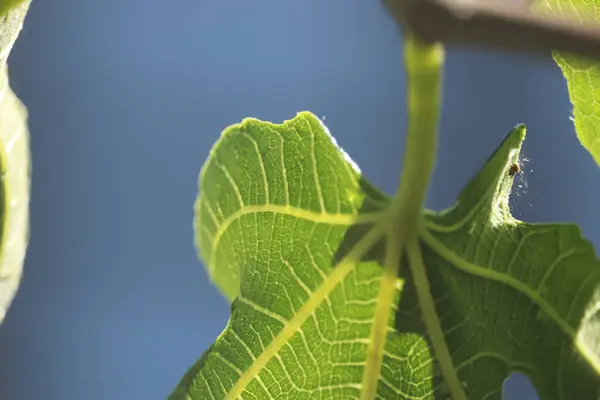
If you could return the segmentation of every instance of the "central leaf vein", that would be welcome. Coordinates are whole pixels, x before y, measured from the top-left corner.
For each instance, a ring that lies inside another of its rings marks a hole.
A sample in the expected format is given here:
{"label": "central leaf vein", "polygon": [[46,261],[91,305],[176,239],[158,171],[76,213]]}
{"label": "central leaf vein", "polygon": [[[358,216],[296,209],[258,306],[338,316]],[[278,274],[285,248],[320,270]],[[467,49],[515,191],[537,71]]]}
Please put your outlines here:
{"label": "central leaf vein", "polygon": [[421,238],[438,254],[456,268],[473,275],[490,280],[499,282],[511,287],[524,294],[534,303],[538,305],[545,314],[559,326],[561,330],[571,338],[575,338],[575,332],[565,319],[563,319],[554,307],[547,302],[536,292],[524,283],[504,273],[502,273],[478,266],[467,261],[462,258],[449,249],[429,232],[425,228],[421,232]]}
{"label": "central leaf vein", "polygon": [[362,258],[381,238],[384,232],[383,225],[386,221],[381,221],[363,236],[352,249],[332,270],[331,274],[321,284],[311,297],[309,297],[302,307],[283,327],[266,348],[249,367],[236,382],[232,388],[227,394],[226,399],[229,400],[237,399],[244,391],[249,383],[256,378],[267,364],[271,358],[276,357],[278,353],[299,330],[305,320],[311,316],[317,308],[326,298],[343,280],[355,267]]}

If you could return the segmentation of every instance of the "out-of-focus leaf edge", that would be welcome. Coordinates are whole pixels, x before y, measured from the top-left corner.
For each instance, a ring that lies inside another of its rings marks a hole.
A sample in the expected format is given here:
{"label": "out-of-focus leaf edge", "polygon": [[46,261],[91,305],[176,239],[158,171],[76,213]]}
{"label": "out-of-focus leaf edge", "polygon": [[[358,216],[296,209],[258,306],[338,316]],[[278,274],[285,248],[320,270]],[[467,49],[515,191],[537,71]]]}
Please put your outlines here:
{"label": "out-of-focus leaf edge", "polygon": [[20,283],[29,234],[30,155],[29,144],[29,134],[27,126],[27,110],[11,89],[8,80],[7,59],[23,25],[31,0],[18,0],[0,3],[0,147],[1,169],[0,174],[1,184],[0,194],[1,198],[0,231],[0,324],[2,323],[16,293]]}

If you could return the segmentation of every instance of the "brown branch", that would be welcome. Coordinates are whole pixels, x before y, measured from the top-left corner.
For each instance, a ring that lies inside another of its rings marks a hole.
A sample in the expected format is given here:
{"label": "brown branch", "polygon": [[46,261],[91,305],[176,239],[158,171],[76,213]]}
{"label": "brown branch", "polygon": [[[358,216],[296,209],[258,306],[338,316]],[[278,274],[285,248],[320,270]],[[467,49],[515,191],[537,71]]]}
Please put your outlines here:
{"label": "brown branch", "polygon": [[482,0],[385,0],[388,6],[403,29],[407,29],[428,41],[439,41],[450,44],[484,46],[502,50],[517,51],[538,54],[548,54],[553,50],[560,50],[600,59],[600,24],[585,24],[549,16],[534,15],[524,6],[508,5],[496,2],[482,4]]}

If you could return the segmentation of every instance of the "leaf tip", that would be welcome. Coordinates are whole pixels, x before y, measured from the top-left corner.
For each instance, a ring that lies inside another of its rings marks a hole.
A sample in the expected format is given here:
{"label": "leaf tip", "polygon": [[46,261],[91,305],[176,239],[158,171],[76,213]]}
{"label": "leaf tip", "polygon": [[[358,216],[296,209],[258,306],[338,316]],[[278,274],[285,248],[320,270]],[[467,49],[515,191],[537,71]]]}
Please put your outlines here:
{"label": "leaf tip", "polygon": [[454,219],[467,214],[474,208],[480,209],[485,208],[491,225],[495,226],[506,225],[513,225],[517,222],[510,213],[509,200],[513,185],[513,178],[518,169],[519,158],[521,147],[526,135],[527,130],[525,124],[521,123],[513,126],[505,135],[499,146],[489,158],[486,163],[464,188],[459,195],[457,205],[442,213],[445,218]]}
{"label": "leaf tip", "polygon": [[493,157],[500,151],[504,148],[516,149],[520,150],[520,147],[526,136],[527,129],[525,123],[519,123],[509,130],[506,134],[501,144],[497,150],[492,157]]}
{"label": "leaf tip", "polygon": [[519,142],[523,142],[526,136],[527,128],[526,129],[526,124],[522,123],[521,123],[514,125],[513,131],[515,131],[519,139]]}

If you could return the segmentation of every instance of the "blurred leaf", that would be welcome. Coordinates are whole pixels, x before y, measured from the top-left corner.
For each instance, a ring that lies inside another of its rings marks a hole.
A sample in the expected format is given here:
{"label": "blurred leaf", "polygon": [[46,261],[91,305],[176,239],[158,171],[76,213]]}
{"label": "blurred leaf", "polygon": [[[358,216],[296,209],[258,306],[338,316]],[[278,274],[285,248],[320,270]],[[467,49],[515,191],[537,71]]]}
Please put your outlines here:
{"label": "blurred leaf", "polygon": [[[202,168],[195,220],[196,242],[212,280],[232,302],[230,324],[181,381],[170,399],[360,399],[366,381],[375,382],[379,399],[448,399],[450,394],[439,364],[449,362],[468,399],[500,399],[503,382],[514,369],[528,373],[542,399],[593,399],[599,390],[598,363],[593,342],[577,335],[580,323],[594,320],[594,310],[585,313],[600,278],[600,265],[591,246],[574,225],[535,225],[522,223],[511,217],[507,204],[514,177],[508,172],[517,160],[526,129],[521,125],[512,130],[478,175],[464,188],[455,207],[437,214],[426,212],[426,225],[420,233],[428,283],[441,330],[426,333],[410,267],[402,265],[393,309],[378,309],[382,267],[399,241],[389,228],[393,218],[389,200],[362,178],[359,170],[329,135],[324,125],[311,113],[303,113],[280,125],[248,119],[225,130]],[[442,337],[451,359],[435,360],[429,342],[430,333]],[[374,330],[387,330],[386,347],[376,348],[370,339]],[[368,369],[368,359],[382,353],[383,363],[381,370]],[[374,318],[384,312],[384,319]]]}
{"label": "blurred leaf", "polygon": [[4,17],[0,17],[0,323],[2,322],[19,286],[28,239],[30,175],[29,135],[27,127],[27,114],[26,109],[10,88],[6,63],[7,58],[20,30],[30,2],[25,2]]}
{"label": "blurred leaf", "polygon": [[[569,94],[574,107],[573,114],[577,135],[581,143],[592,155],[597,164],[600,165],[600,61],[592,60],[576,55],[558,51],[553,53],[554,59],[561,69],[567,81]],[[533,4],[533,10],[542,13],[551,13],[563,17],[570,18],[577,22],[593,22],[600,23],[600,0],[536,0]]]}
{"label": "blurred leaf", "polygon": [[29,0],[0,0],[0,17],[3,16],[8,13],[11,9],[20,5],[26,2],[29,3]]}

